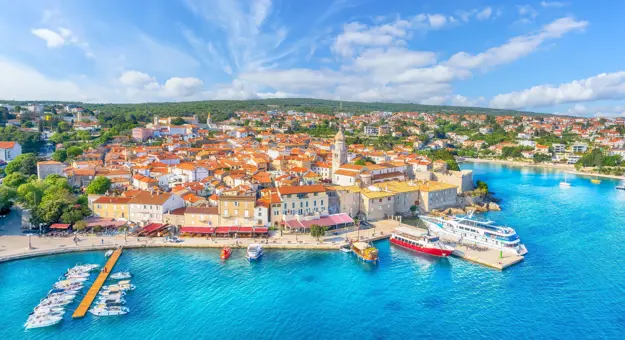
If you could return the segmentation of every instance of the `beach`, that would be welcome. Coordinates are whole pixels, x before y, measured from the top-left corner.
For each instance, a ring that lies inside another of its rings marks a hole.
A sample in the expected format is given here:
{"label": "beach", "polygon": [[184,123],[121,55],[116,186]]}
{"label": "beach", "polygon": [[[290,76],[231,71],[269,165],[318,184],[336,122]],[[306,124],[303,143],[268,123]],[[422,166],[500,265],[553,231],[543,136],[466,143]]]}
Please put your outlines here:
{"label": "beach", "polygon": [[492,159],[470,158],[464,158],[464,162],[481,163],[485,163],[500,164],[509,166],[522,167],[526,167],[541,168],[559,170],[569,173],[578,175],[587,176],[606,178],[614,179],[625,180],[625,176],[621,176],[605,174],[583,171],[577,171],[573,165],[564,164],[542,163],[538,163],[518,161],[502,160]]}

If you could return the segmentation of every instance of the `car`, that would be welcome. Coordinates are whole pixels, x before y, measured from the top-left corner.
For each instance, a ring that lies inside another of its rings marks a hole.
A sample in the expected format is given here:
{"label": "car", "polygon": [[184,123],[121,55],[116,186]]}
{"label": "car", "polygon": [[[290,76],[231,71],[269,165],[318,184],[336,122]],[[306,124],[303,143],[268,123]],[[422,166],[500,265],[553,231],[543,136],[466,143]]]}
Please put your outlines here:
{"label": "car", "polygon": [[365,221],[360,221],[360,225],[366,227],[370,227],[371,225],[371,224]]}
{"label": "car", "polygon": [[168,239],[168,242],[173,243],[179,243],[183,242],[183,240],[179,238],[176,237],[172,237]]}

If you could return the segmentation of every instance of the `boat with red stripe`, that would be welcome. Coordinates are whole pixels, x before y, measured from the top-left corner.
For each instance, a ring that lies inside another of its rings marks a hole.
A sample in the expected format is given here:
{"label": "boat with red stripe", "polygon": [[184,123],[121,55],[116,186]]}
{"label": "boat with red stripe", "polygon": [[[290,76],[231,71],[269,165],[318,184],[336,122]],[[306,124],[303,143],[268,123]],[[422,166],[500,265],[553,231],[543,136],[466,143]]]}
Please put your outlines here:
{"label": "boat with red stripe", "polygon": [[454,248],[441,243],[439,237],[436,235],[430,235],[426,232],[414,228],[404,227],[397,227],[394,231],[390,239],[391,243],[398,246],[421,253],[439,257],[447,257],[452,254]]}

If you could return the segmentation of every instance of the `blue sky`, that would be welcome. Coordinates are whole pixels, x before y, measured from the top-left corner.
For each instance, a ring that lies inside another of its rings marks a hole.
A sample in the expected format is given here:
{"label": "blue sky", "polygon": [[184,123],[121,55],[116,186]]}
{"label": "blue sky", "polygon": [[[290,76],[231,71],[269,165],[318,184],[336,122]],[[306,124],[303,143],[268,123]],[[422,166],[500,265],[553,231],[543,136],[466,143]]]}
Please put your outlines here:
{"label": "blue sky", "polygon": [[310,97],[342,100],[404,102],[509,108],[590,116],[625,114],[625,68],[622,57],[625,47],[620,43],[625,24],[621,17],[625,10],[625,2],[607,0],[596,6],[590,1],[518,1],[444,0],[418,1],[331,0],[307,1],[280,0],[86,1],[0,1],[0,75],[0,98],[27,100],[74,100],[94,102],[129,102],[292,97]]}

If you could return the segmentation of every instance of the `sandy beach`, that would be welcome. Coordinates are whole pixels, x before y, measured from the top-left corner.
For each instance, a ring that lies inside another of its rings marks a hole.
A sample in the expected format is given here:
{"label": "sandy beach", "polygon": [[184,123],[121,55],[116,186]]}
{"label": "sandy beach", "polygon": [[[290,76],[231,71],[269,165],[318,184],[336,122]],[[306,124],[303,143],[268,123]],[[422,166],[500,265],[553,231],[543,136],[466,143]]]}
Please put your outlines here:
{"label": "sandy beach", "polygon": [[465,162],[483,163],[487,163],[500,164],[509,166],[524,167],[529,167],[551,169],[564,171],[568,173],[579,175],[595,177],[608,178],[614,179],[625,180],[625,176],[621,176],[602,174],[590,172],[581,171],[577,171],[573,165],[563,164],[556,164],[538,163],[518,161],[501,160],[491,159],[464,158]]}

